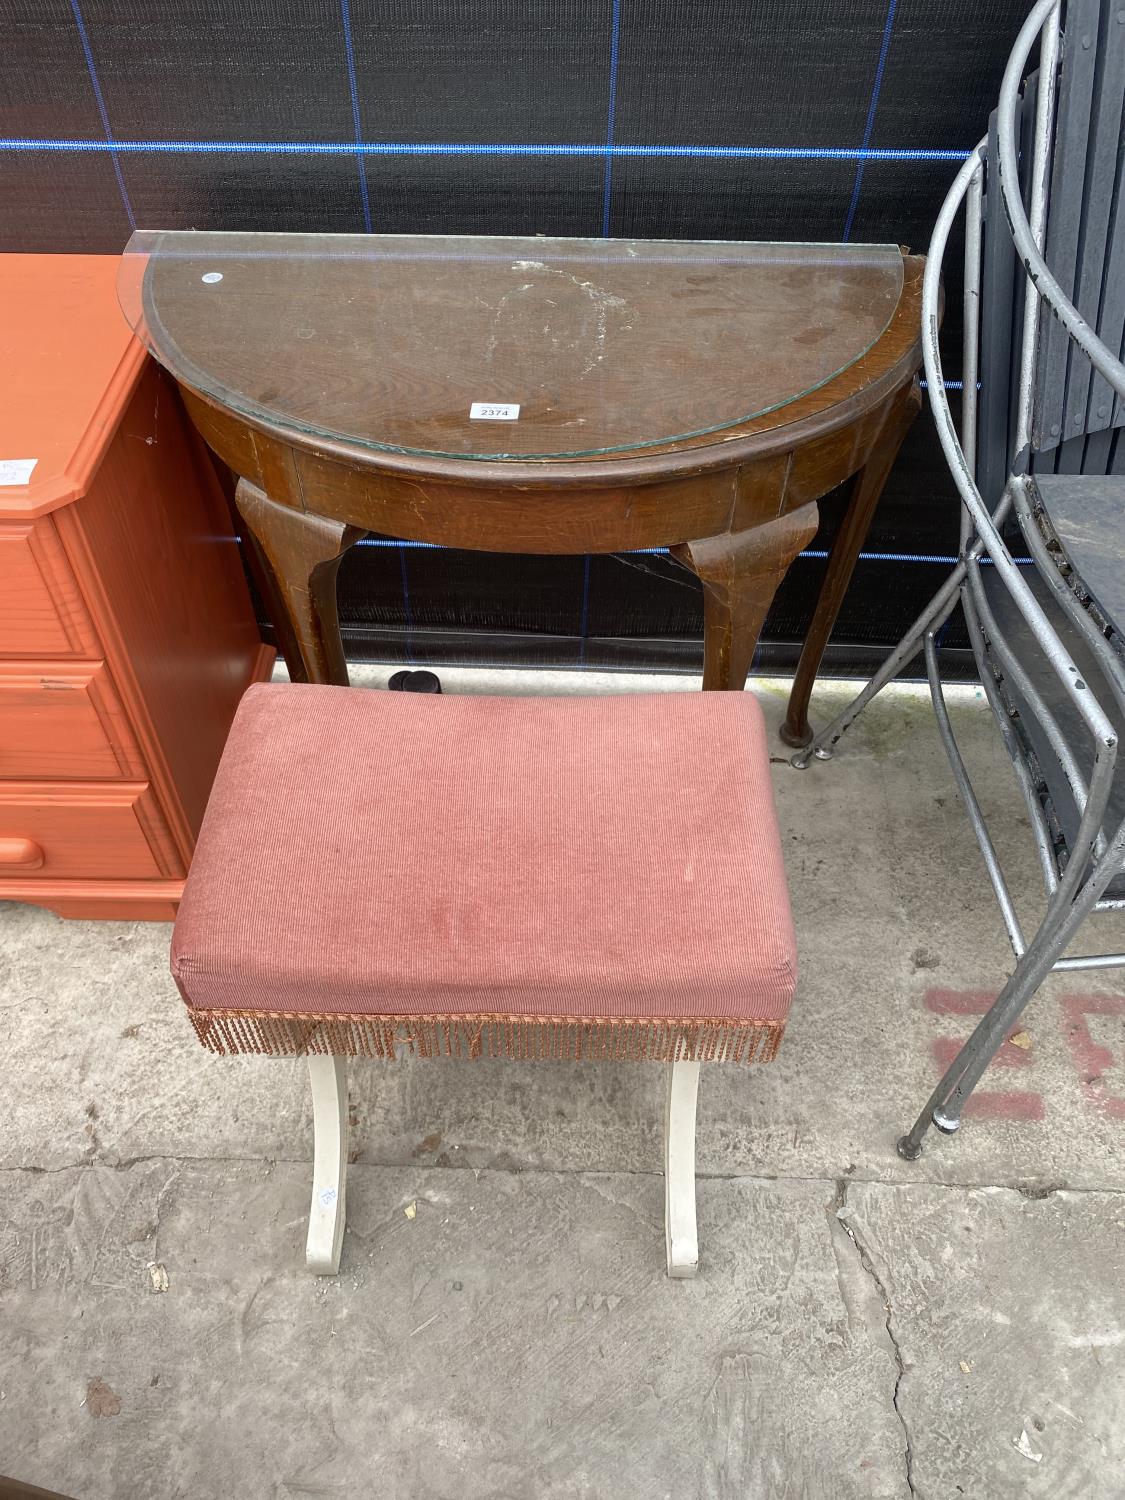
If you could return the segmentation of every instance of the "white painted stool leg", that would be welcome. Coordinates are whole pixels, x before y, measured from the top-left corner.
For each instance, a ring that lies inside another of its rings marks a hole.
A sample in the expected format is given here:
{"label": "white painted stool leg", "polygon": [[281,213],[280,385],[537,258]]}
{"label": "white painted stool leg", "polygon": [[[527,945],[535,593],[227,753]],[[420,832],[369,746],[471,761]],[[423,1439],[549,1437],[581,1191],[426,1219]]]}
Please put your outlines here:
{"label": "white painted stool leg", "polygon": [[334,1055],[310,1055],[308,1059],[313,1108],[314,1134],[314,1159],[312,1197],[306,1251],[306,1266],[318,1275],[334,1275],[338,1273],[345,1222],[347,1151],[347,1091],[345,1058]]}
{"label": "white painted stool leg", "polygon": [[671,1278],[691,1278],[697,1274],[699,1257],[696,1212],[695,1163],[696,1108],[700,1064],[696,1061],[677,1060],[669,1066],[665,1134],[665,1212],[667,1271]]}

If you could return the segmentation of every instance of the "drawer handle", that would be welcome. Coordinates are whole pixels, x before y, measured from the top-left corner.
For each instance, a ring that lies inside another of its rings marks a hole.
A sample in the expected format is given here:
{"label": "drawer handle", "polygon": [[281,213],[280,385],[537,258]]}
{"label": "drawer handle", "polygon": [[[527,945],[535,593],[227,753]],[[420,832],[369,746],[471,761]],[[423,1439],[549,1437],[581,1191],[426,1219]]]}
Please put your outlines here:
{"label": "drawer handle", "polygon": [[44,862],[44,853],[40,846],[30,839],[19,837],[0,837],[0,867],[7,866],[27,870],[40,868]]}

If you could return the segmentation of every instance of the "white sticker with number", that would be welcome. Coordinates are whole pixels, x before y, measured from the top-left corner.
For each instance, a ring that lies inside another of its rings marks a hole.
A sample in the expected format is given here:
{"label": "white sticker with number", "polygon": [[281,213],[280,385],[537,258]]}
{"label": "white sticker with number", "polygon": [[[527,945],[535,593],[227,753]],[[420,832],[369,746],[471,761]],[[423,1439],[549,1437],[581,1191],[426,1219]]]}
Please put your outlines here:
{"label": "white sticker with number", "polygon": [[506,404],[487,402],[473,402],[470,408],[470,420],[488,420],[511,421],[519,420],[520,404]]}
{"label": "white sticker with number", "polygon": [[0,486],[23,486],[29,483],[32,472],[38,463],[38,458],[29,459],[0,459]]}

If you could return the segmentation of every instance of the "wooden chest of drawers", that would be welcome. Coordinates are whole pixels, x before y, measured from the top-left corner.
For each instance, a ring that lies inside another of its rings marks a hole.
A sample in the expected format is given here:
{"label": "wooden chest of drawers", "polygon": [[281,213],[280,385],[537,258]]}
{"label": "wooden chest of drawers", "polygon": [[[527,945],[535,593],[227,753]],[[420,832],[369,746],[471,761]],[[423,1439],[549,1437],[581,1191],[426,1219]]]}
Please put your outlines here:
{"label": "wooden chest of drawers", "polygon": [[0,483],[0,900],[34,901],[69,917],[173,917],[211,783],[237,702],[250,682],[268,675],[274,652],[262,645],[251,609],[227,503],[210,460],[184,415],[174,386],[131,336],[115,301],[116,256],[0,256],[0,481],[14,477],[4,460],[37,460],[27,483]]}

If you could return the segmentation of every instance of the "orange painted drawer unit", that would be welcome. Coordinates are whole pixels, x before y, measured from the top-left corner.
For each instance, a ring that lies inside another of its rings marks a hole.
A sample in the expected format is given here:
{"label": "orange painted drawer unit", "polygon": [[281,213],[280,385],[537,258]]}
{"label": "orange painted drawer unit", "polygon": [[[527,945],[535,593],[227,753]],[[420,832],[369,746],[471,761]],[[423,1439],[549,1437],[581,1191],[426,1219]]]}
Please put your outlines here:
{"label": "orange painted drawer unit", "polygon": [[0,256],[0,899],[36,902],[69,917],[173,917],[210,787],[237,702],[247,685],[269,674],[274,653],[260,642],[243,577],[227,502],[210,459],[183,414],[176,390],[133,338],[115,302],[116,256]]}

